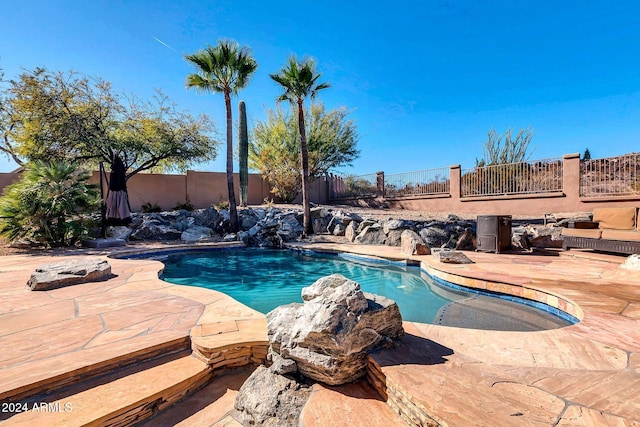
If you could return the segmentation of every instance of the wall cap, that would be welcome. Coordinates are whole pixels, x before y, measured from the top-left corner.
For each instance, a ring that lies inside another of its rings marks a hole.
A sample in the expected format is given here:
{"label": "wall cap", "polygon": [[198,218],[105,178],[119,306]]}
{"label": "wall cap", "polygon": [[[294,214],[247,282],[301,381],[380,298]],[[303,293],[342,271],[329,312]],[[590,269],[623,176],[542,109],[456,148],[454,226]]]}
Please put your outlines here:
{"label": "wall cap", "polygon": [[505,195],[483,196],[460,196],[460,202],[485,201],[495,200],[493,201],[502,200],[525,199],[551,198],[566,197],[566,195],[562,192],[550,192],[546,193],[533,193],[521,194]]}
{"label": "wall cap", "polygon": [[640,195],[622,195],[616,196],[610,195],[608,196],[590,197],[582,196],[579,198],[580,202],[589,203],[596,202],[627,201],[636,201],[640,200]]}
{"label": "wall cap", "polygon": [[451,198],[452,196],[448,193],[441,193],[443,194],[420,195],[401,196],[391,197],[385,197],[385,200],[395,201],[414,200],[434,199],[443,198]]}

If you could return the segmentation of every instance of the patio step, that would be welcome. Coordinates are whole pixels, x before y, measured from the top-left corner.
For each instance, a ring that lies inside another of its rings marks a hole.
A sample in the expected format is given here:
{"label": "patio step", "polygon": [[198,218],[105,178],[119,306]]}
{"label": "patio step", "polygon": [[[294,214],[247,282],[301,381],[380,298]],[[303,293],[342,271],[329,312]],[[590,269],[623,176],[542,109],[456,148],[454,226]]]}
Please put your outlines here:
{"label": "patio step", "polygon": [[6,420],[3,425],[56,426],[83,426],[87,425],[112,426],[122,426],[135,424],[144,420],[190,395],[211,381],[213,371],[204,363],[193,357],[187,351],[140,363],[97,378],[61,389],[53,393],[32,398],[24,402],[28,411],[15,414]]}
{"label": "patio step", "polygon": [[243,426],[234,418],[234,404],[239,389],[254,370],[256,366],[245,366],[226,370],[219,376],[215,376],[212,382],[179,403],[162,411],[137,426],[142,427],[172,426],[176,427],[209,426],[239,427]]}
{"label": "patio step", "polygon": [[28,361],[0,370],[0,402],[19,402],[34,396],[48,394],[65,387],[97,377],[159,356],[190,350],[191,342],[189,337],[180,332],[172,331],[163,332],[137,337],[118,343],[112,343],[32,361]]}
{"label": "patio step", "polygon": [[[376,389],[365,380],[359,380],[352,383],[340,386],[313,385],[311,395],[301,412],[298,424],[307,427],[341,426],[360,427],[381,427],[409,425],[392,409],[382,400]],[[242,427],[234,406],[238,391],[255,368],[246,366],[227,370],[220,376],[216,376],[212,382],[186,399],[138,425],[140,427],[172,426],[177,427],[208,426]]]}

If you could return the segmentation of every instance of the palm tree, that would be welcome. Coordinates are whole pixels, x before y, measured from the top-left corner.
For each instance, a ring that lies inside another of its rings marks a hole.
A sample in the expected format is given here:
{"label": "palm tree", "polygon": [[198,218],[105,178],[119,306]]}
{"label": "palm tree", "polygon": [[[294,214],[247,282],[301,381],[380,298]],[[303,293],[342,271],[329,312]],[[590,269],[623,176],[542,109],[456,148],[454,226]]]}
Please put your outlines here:
{"label": "palm tree", "polygon": [[322,74],[315,71],[315,61],[309,57],[300,62],[293,55],[289,60],[288,64],[283,68],[279,74],[271,74],[270,77],[276,82],[283,87],[285,91],[277,100],[279,102],[284,101],[288,101],[297,106],[298,112],[298,126],[300,135],[302,174],[302,191],[304,215],[303,226],[305,235],[313,233],[310,215],[309,190],[309,167],[303,103],[305,99],[310,96],[312,101],[320,90],[330,87],[329,83],[316,83]]}
{"label": "palm tree", "polygon": [[0,201],[0,233],[11,241],[23,238],[51,247],[71,246],[88,233],[87,221],[82,214],[95,212],[99,199],[96,185],[89,183],[90,173],[80,169],[78,165],[61,161],[35,161],[27,165],[20,179],[6,188]]}
{"label": "palm tree", "polygon": [[231,227],[233,232],[237,232],[239,227],[233,179],[233,149],[231,95],[235,95],[248,84],[250,77],[257,68],[257,62],[251,57],[249,48],[245,46],[240,47],[237,42],[229,40],[220,40],[215,47],[209,46],[193,55],[185,55],[185,59],[196,67],[197,72],[187,76],[186,85],[187,89],[192,88],[204,92],[224,93],[226,112],[226,169]]}

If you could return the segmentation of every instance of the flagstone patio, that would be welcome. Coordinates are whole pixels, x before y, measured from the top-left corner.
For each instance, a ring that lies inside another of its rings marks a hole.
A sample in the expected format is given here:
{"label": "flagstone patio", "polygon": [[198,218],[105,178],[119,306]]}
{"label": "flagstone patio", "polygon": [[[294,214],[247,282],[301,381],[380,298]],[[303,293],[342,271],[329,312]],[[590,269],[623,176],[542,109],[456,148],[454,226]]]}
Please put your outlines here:
{"label": "flagstone patio", "polygon": [[[430,274],[459,284],[503,291],[542,301],[581,318],[581,323],[560,329],[540,332],[481,331],[405,322],[406,337],[400,347],[371,355],[368,379],[345,387],[316,387],[302,415],[303,425],[375,425],[414,424],[451,426],[572,425],[640,425],[640,272],[619,269],[624,257],[573,251],[564,253],[512,254],[466,253],[476,264],[460,265],[441,264],[429,256],[414,256]],[[90,254],[106,257],[112,252],[131,251],[129,247],[101,251],[89,250],[2,256],[0,260],[0,396],[3,406],[0,421],[7,425],[103,425],[132,424],[160,411],[147,425],[235,425],[232,411],[234,395],[247,374],[247,367],[260,361],[266,350],[266,326],[264,316],[215,291],[169,284],[158,279],[162,264],[154,260],[108,258],[116,277],[104,282],[83,284],[44,292],[30,292],[25,285],[32,271],[39,265]],[[396,259],[406,258],[394,247],[318,243],[302,246],[325,250],[337,250]],[[149,245],[143,249],[167,249],[162,245]]]}

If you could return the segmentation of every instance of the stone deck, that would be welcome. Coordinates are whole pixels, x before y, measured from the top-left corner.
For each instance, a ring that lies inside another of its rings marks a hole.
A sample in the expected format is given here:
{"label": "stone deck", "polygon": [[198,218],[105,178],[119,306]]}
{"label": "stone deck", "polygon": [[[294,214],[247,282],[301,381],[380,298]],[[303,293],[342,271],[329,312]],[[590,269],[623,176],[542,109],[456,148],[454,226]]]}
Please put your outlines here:
{"label": "stone deck", "polygon": [[[480,331],[404,322],[408,334],[400,348],[371,355],[370,382],[383,399],[366,382],[343,388],[316,387],[303,415],[303,425],[330,425],[340,418],[351,425],[371,425],[372,414],[385,425],[407,422],[447,426],[576,425],[640,425],[640,273],[618,268],[625,258],[575,251],[537,255],[466,253],[476,264],[442,265],[429,256],[414,257],[432,274],[457,283],[533,298],[581,317],[581,323],[561,329],[541,332]],[[39,265],[85,255],[87,251],[68,253],[0,256],[0,401],[17,402],[35,392],[43,393],[127,363],[136,363],[168,352],[193,351],[190,361],[181,358],[154,369],[158,372],[179,365],[188,366],[194,379],[175,377],[176,383],[202,383],[204,373],[257,361],[263,356],[266,333],[264,316],[215,291],[168,284],[157,279],[163,264],[157,261],[109,259],[115,277],[105,282],[84,284],[43,292],[30,292],[25,285],[32,271]],[[213,378],[212,384],[162,416],[173,424],[192,425],[235,425],[230,413],[241,374],[230,374]],[[77,417],[72,411],[60,419],[44,413],[0,414],[5,425],[47,425],[64,418],[63,425],[80,425],[90,419],[80,413],[80,398],[92,402],[86,391],[66,398],[70,403],[77,396]],[[339,250],[403,260],[398,248],[322,243],[309,246],[325,250]],[[105,396],[99,404],[108,408],[111,403]],[[159,386],[152,396],[167,395]],[[135,395],[138,389],[131,387],[128,394]],[[112,248],[117,252],[128,248]]]}

